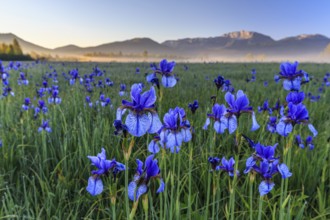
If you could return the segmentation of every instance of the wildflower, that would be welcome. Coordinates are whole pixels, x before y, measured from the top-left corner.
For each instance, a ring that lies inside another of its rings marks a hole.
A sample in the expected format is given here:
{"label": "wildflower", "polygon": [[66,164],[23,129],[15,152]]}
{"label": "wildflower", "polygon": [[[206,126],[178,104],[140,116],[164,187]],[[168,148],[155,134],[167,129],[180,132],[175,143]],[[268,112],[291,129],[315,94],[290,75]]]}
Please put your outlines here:
{"label": "wildflower", "polygon": [[196,113],[195,112],[198,108],[199,107],[197,99],[196,101],[195,99],[193,103],[189,103],[188,106],[191,110],[192,114]]}
{"label": "wildflower", "polygon": [[[210,119],[212,119],[216,122],[214,124],[214,128],[216,132],[221,134],[224,133],[225,129],[227,129],[229,124],[228,121],[228,120],[225,116],[225,115],[227,111],[226,107],[224,105],[220,105],[216,103],[213,107],[212,109],[212,113],[211,114],[207,114],[207,118],[203,128],[205,131],[210,123]],[[235,129],[236,131],[236,128]]]}
{"label": "wildflower", "polygon": [[79,78],[80,78],[78,69],[73,69],[69,71],[69,75],[71,75],[70,84],[71,85],[75,84],[76,80]]}
{"label": "wildflower", "polygon": [[192,136],[190,129],[190,124],[188,120],[186,119],[186,115],[184,109],[182,108],[177,107],[174,109],[169,109],[169,112],[164,115],[164,124],[161,129],[160,132],[160,143],[168,149],[169,148],[173,154],[174,152],[178,153],[180,151],[180,147],[182,144],[182,142],[188,142],[191,140]]}
{"label": "wildflower", "polygon": [[38,105],[35,109],[35,115],[33,116],[37,117],[40,112],[44,113],[45,115],[48,111],[47,105],[46,107],[44,100],[43,102],[43,100],[39,100],[38,103]]}
{"label": "wildflower", "polygon": [[29,109],[31,102],[30,98],[25,98],[24,103],[22,106],[22,108],[25,112],[26,111]]}
{"label": "wildflower", "polygon": [[208,161],[211,165],[213,171],[221,169],[220,168],[219,163],[220,165],[220,159],[217,157],[210,157],[209,156]]}
{"label": "wildflower", "polygon": [[265,86],[263,87],[268,87],[268,81],[264,81],[263,85]]}
{"label": "wildflower", "polygon": [[262,112],[268,111],[270,115],[272,113],[272,109],[270,108],[268,103],[268,99],[264,101],[263,106],[258,106],[258,111],[259,113]]}
{"label": "wildflower", "polygon": [[97,154],[97,156],[88,156],[91,162],[97,169],[92,171],[92,176],[89,177],[88,181],[88,185],[85,189],[93,196],[95,196],[103,192],[103,185],[102,181],[100,177],[104,175],[108,176],[111,171],[115,179],[117,174],[122,171],[126,170],[126,169],[125,165],[116,161],[115,159],[111,160],[107,160],[106,157],[106,153],[104,148],[103,147],[101,153]]}
{"label": "wildflower", "polygon": [[267,130],[272,133],[275,133],[276,131],[276,125],[277,117],[273,116],[270,116],[269,118],[269,122],[267,124]]}
{"label": "wildflower", "polygon": [[287,95],[286,99],[287,103],[290,103],[291,102],[296,105],[297,104],[302,103],[305,97],[305,96],[304,92],[291,92]]}
{"label": "wildflower", "polygon": [[251,146],[257,151],[246,160],[246,168],[244,172],[246,174],[250,172],[254,172],[260,174],[263,179],[259,186],[259,192],[261,196],[269,193],[274,187],[275,183],[271,180],[275,174],[279,173],[284,178],[289,178],[292,174],[284,163],[279,164],[279,158],[275,157],[275,151],[277,144],[273,146],[264,146],[259,143],[256,144],[251,140],[247,138],[249,142],[250,146]]}
{"label": "wildflower", "polygon": [[126,93],[126,85],[124,84],[120,84],[120,90],[119,94],[120,96],[124,96]]}
{"label": "wildflower", "polygon": [[250,113],[252,116],[252,125],[251,130],[254,131],[258,129],[260,127],[256,120],[255,115],[255,114],[252,107],[250,106],[249,105],[249,100],[242,90],[239,90],[236,95],[236,99],[235,101],[235,96],[229,92],[226,93],[225,98],[226,102],[228,103],[229,107],[227,110],[227,114],[226,115],[227,119],[227,123],[229,131],[229,133],[233,133],[236,130],[237,126],[237,118],[243,113]]}
{"label": "wildflower", "polygon": [[49,120],[42,120],[42,124],[41,125],[38,129],[38,132],[42,132],[44,130],[48,132],[48,133],[52,132],[52,130],[49,126]]}
{"label": "wildflower", "polygon": [[[234,176],[234,169],[235,161],[232,156],[228,161],[224,156],[221,161],[222,165],[220,166],[219,167],[220,170],[223,170],[229,174],[229,176]],[[239,175],[239,171],[237,169],[236,171],[236,175]]]}
{"label": "wildflower", "polygon": [[153,159],[155,155],[151,155],[146,158],[146,159],[144,165],[143,163],[143,162],[138,159],[136,160],[137,164],[136,175],[135,173],[134,180],[128,184],[128,195],[129,199],[133,201],[137,201],[141,195],[147,193],[150,180],[155,179],[160,179],[160,185],[157,191],[157,193],[163,192],[165,188],[165,184],[163,180],[160,176],[160,170],[159,168],[157,159]]}
{"label": "wildflower", "polygon": [[156,133],[160,129],[162,125],[160,121],[159,117],[155,109],[154,103],[156,102],[156,93],[154,87],[151,87],[151,89],[141,94],[142,90],[142,84],[133,84],[131,88],[131,96],[132,102],[127,101],[122,99],[122,106],[117,109],[117,115],[116,120],[121,120],[123,115],[128,108],[129,112],[126,118],[125,123],[128,129],[128,131],[131,135],[139,137],[143,135],[148,132],[149,133]]}
{"label": "wildflower", "polygon": [[230,80],[226,80],[223,76],[219,75],[218,77],[214,79],[214,82],[216,86],[218,91],[221,89],[223,90],[221,91],[225,91],[227,92],[234,88],[230,86],[232,85],[231,84]]}
{"label": "wildflower", "polygon": [[89,107],[92,107],[93,105],[92,101],[91,100],[90,96],[86,96],[86,98],[85,99],[88,104]]}
{"label": "wildflower", "polygon": [[147,82],[151,83],[152,85],[156,85],[159,90],[160,87],[159,80],[156,75],[156,73],[153,73],[149,75],[146,77]]}
{"label": "wildflower", "polygon": [[117,135],[121,134],[121,133],[125,134],[123,135],[126,136],[128,131],[128,129],[126,125],[121,123],[123,122],[120,120],[115,120],[113,124],[115,128],[114,134]]}
{"label": "wildflower", "polygon": [[111,78],[106,78],[105,80],[105,84],[108,86],[113,86],[114,83],[109,79]]}
{"label": "wildflower", "polygon": [[10,94],[12,96],[14,96],[15,95],[10,86],[8,85],[3,87],[3,92],[2,96],[6,97]]}
{"label": "wildflower", "polygon": [[109,104],[111,108],[112,104],[111,106],[111,100],[108,96],[106,99],[104,94],[101,94],[100,97],[101,106],[104,107],[108,106]]}
{"label": "wildflower", "polygon": [[53,89],[51,96],[51,97],[48,98],[48,103],[51,104],[60,104],[61,102],[61,98],[57,95],[59,94],[59,90],[57,89]]}
{"label": "wildflower", "polygon": [[279,122],[276,127],[276,129],[277,133],[283,136],[287,136],[288,134],[292,132],[293,128],[296,124],[308,124],[308,126],[309,130],[313,133],[314,137],[318,134],[318,133],[312,124],[309,123],[309,120],[308,111],[305,106],[301,103],[300,103],[296,105],[291,102],[289,103],[288,104],[288,108],[287,115],[282,114],[282,116]]}
{"label": "wildflower", "polygon": [[305,148],[305,145],[309,147],[310,150],[313,150],[314,149],[313,138],[312,136],[308,136],[305,141],[306,142],[303,142],[300,136],[301,135],[296,135],[295,138],[296,144],[301,148]]}
{"label": "wildflower", "polygon": [[18,80],[18,85],[28,85],[29,83],[29,82],[26,78],[24,73],[22,72],[20,72],[20,78]]}
{"label": "wildflower", "polygon": [[[298,65],[297,61],[293,63],[285,62],[280,65],[280,68],[281,72],[279,72],[279,75],[275,76],[275,80],[277,83],[280,79],[284,79],[283,83],[283,87],[285,90],[292,91],[299,91],[300,89],[301,84],[309,81],[309,78],[307,73],[302,70],[297,70]],[[302,82],[302,76],[306,77],[305,78],[305,82]]]}
{"label": "wildflower", "polygon": [[[159,69],[156,65],[152,65],[152,69],[156,75],[158,73],[162,75],[162,85],[167,88],[176,86],[177,80],[173,74],[173,71],[176,63],[174,61],[170,62],[169,62],[165,59],[164,59],[160,62],[159,67]],[[148,82],[150,82],[149,80]]]}

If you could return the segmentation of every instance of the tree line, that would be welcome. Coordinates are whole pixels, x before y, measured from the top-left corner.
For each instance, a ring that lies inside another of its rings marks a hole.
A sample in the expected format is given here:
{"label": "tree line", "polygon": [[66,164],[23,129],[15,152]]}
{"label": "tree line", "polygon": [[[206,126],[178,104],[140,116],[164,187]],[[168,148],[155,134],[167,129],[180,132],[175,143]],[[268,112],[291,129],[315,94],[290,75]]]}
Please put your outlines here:
{"label": "tree line", "polygon": [[12,44],[1,43],[0,46],[0,59],[3,60],[32,60],[31,56],[29,55],[24,55],[21,47],[17,39],[15,37]]}

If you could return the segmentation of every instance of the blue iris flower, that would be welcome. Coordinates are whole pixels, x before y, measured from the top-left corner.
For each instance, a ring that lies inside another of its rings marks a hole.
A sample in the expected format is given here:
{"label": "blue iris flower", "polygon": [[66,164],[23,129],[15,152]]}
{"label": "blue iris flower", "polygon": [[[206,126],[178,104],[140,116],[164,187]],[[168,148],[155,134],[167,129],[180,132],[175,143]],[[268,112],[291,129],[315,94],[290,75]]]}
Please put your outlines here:
{"label": "blue iris flower", "polygon": [[231,92],[233,92],[234,88],[231,85],[231,84],[230,80],[226,80],[223,76],[219,75],[218,77],[214,79],[214,82],[217,88],[217,90],[223,89],[222,90],[222,91]]}
{"label": "blue iris flower", "polygon": [[93,107],[93,102],[91,101],[91,97],[90,96],[86,96],[85,99],[85,100],[87,103],[89,107]]}
{"label": "blue iris flower", "polygon": [[71,85],[75,84],[76,80],[80,78],[78,69],[73,69],[69,71],[69,75],[71,75],[70,84]]}
{"label": "blue iris flower", "polygon": [[[234,175],[234,169],[235,161],[232,156],[228,161],[224,156],[221,161],[222,165],[219,166],[219,169],[222,170],[223,170],[229,174],[229,176],[233,177]],[[237,169],[236,171],[236,175],[239,175],[239,171]]]}
{"label": "blue iris flower", "polygon": [[269,106],[268,100],[269,99],[265,100],[262,106],[258,106],[258,111],[259,113],[262,112],[268,111],[269,114],[272,114],[272,110]]}
{"label": "blue iris flower", "polygon": [[129,199],[133,201],[137,201],[141,195],[145,194],[148,190],[148,186],[151,179],[156,179],[156,178],[160,179],[160,185],[157,191],[157,193],[163,192],[165,188],[165,184],[163,180],[160,176],[160,169],[158,165],[158,161],[157,159],[153,159],[155,155],[151,155],[146,158],[146,159],[144,165],[143,163],[143,162],[138,159],[136,160],[137,164],[136,175],[135,173],[134,179],[128,186],[128,195]]}
{"label": "blue iris flower", "polygon": [[217,157],[210,157],[209,156],[208,161],[211,165],[212,169],[211,171],[219,170],[220,168],[219,163],[220,165],[220,159]]}
{"label": "blue iris flower", "polygon": [[159,63],[159,67],[155,66],[157,65],[152,65],[151,67],[154,72],[152,76],[153,77],[147,77],[147,81],[150,82],[152,82],[151,81],[157,73],[162,75],[162,85],[166,88],[174,87],[176,85],[177,81],[177,80],[173,73],[174,68],[176,64],[174,61],[170,62],[169,62],[165,59],[164,59]]}
{"label": "blue iris flower", "polygon": [[277,117],[273,116],[271,116],[270,115],[269,120],[267,124],[267,130],[272,133],[275,133],[276,131],[276,127]]}
{"label": "blue iris flower", "polygon": [[30,108],[31,101],[30,98],[25,98],[24,103],[22,106],[22,108],[25,112],[26,111]]}
{"label": "blue iris flower", "polygon": [[[212,119],[215,121],[214,124],[214,128],[216,132],[221,134],[224,133],[225,129],[227,129],[229,124],[228,122],[228,118],[224,115],[227,113],[227,110],[225,106],[224,105],[220,105],[216,103],[213,107],[212,109],[212,113],[211,114],[207,114],[207,118],[203,128],[205,130],[207,129],[210,123],[210,119]],[[236,131],[236,128],[235,129]]]}
{"label": "blue iris flower", "polygon": [[35,115],[34,115],[36,118],[41,111],[44,115],[45,114],[49,111],[48,110],[47,106],[46,106],[44,101],[42,100],[38,100],[38,104],[36,108],[35,106]]}
{"label": "blue iris flower", "polygon": [[115,120],[113,124],[113,125],[115,128],[114,134],[117,135],[121,134],[122,132],[126,138],[126,136],[128,131],[128,127],[124,124],[123,124],[121,120]]}
{"label": "blue iris flower", "polygon": [[126,93],[126,84],[120,84],[120,89],[119,94],[120,96],[124,96]]}
{"label": "blue iris flower", "polygon": [[196,113],[195,112],[198,108],[199,107],[197,99],[196,101],[195,99],[193,103],[189,103],[188,106],[191,110],[192,114]]}
{"label": "blue iris flower", "polygon": [[52,92],[51,97],[48,98],[48,103],[51,104],[60,104],[62,100],[61,99],[58,95],[59,94],[59,90],[57,89],[53,89]]}
{"label": "blue iris flower", "polygon": [[[186,119],[186,115],[184,109],[182,108],[177,107],[174,109],[169,109],[169,112],[165,114],[163,119],[164,123],[164,125],[162,126],[159,134],[160,138],[160,144],[167,149],[170,149],[172,153],[178,153],[183,142],[188,142],[192,139],[192,135],[190,129],[190,124],[188,120]],[[154,143],[152,141],[150,144]]]}
{"label": "blue iris flower", "polygon": [[308,136],[305,141],[305,142],[301,139],[300,135],[296,135],[295,138],[296,144],[301,148],[305,148],[305,145],[308,146],[310,150],[313,150],[314,149],[313,138],[312,136]]}
{"label": "blue iris flower", "polygon": [[303,102],[303,101],[305,97],[305,96],[304,92],[291,92],[287,95],[286,99],[287,103],[291,103],[290,102],[296,105]]}
{"label": "blue iris flower", "polygon": [[[234,176],[234,169],[235,161],[232,156],[228,161],[224,156],[221,160],[221,166],[220,163],[220,159],[217,157],[210,157],[209,156],[208,161],[211,165],[212,166],[212,170],[210,171],[215,171],[222,170],[228,173],[230,177],[231,176]],[[236,174],[239,175],[239,171],[237,170],[236,169]]]}
{"label": "blue iris flower", "polygon": [[283,136],[287,136],[288,134],[292,132],[293,128],[296,124],[308,124],[308,126],[309,130],[313,133],[314,137],[318,134],[317,130],[315,129],[313,125],[309,123],[309,120],[308,111],[305,106],[301,103],[300,103],[296,105],[291,102],[288,105],[288,110],[286,116],[282,111],[282,116],[279,122],[276,127],[276,129],[277,133]]}
{"label": "blue iris flower", "polygon": [[244,113],[250,113],[252,116],[252,124],[251,131],[255,131],[256,130],[260,127],[256,120],[255,114],[252,107],[250,106],[249,105],[249,100],[242,90],[239,90],[236,95],[236,100],[234,95],[229,92],[226,93],[225,98],[226,102],[228,103],[229,107],[227,110],[227,115],[226,113],[227,121],[227,125],[229,132],[229,133],[233,133],[237,128],[237,121],[241,114]]}
{"label": "blue iris flower", "polygon": [[[297,70],[298,64],[297,60],[296,62],[292,63],[287,62],[281,63],[280,68],[281,72],[278,73],[280,74],[274,77],[274,78],[277,83],[280,79],[284,79],[283,83],[283,87],[285,90],[292,91],[299,91],[302,83],[304,83],[309,81],[309,78],[307,73],[302,70]],[[305,81],[303,82],[302,80],[303,75],[305,79]]]}
{"label": "blue iris flower", "polygon": [[102,93],[100,96],[100,102],[102,107],[104,107],[108,106],[112,107],[111,100],[109,97],[105,97],[104,93],[103,95]]}
{"label": "blue iris flower", "polygon": [[52,130],[49,125],[49,120],[42,120],[42,124],[41,125],[38,129],[38,132],[42,132],[44,130],[48,132],[48,133],[52,132]]}
{"label": "blue iris flower", "polygon": [[156,85],[158,89],[160,88],[159,79],[157,77],[156,73],[153,73],[149,75],[148,74],[146,78],[147,82],[151,83],[152,85]]}
{"label": "blue iris flower", "polygon": [[263,179],[259,186],[259,192],[261,196],[268,194],[275,186],[274,182],[271,180],[275,174],[279,173],[283,178],[287,178],[293,175],[292,174],[287,166],[283,163],[279,165],[279,158],[275,158],[275,151],[277,144],[273,146],[264,146],[259,143],[255,144],[253,141],[249,141],[250,145],[253,145],[256,151],[253,155],[246,160],[246,168],[244,172],[246,174],[250,172],[255,172],[261,175]]}
{"label": "blue iris flower", "polygon": [[155,133],[161,129],[162,124],[157,113],[155,109],[156,93],[154,87],[151,87],[149,91],[147,91],[142,94],[142,84],[133,84],[131,88],[131,96],[132,102],[127,101],[122,99],[122,106],[117,109],[117,115],[116,120],[121,120],[123,115],[128,108],[129,112],[126,118],[125,123],[128,129],[128,131],[131,135],[139,137],[143,135],[148,132],[149,133]]}
{"label": "blue iris flower", "polygon": [[18,80],[18,85],[28,85],[29,83],[29,81],[27,80],[24,72],[20,72],[20,76]]}
{"label": "blue iris flower", "polygon": [[111,78],[106,78],[105,80],[105,84],[110,87],[113,86],[114,83],[109,79]]}
{"label": "blue iris flower", "polygon": [[85,189],[93,196],[95,196],[103,192],[103,185],[102,181],[100,177],[104,175],[108,176],[111,172],[115,178],[118,173],[122,171],[127,170],[126,169],[125,165],[116,161],[115,159],[111,160],[107,160],[106,157],[106,153],[104,148],[103,147],[101,153],[97,154],[97,156],[88,156],[91,162],[97,169],[92,171],[92,176],[89,177],[88,181],[88,185]]}

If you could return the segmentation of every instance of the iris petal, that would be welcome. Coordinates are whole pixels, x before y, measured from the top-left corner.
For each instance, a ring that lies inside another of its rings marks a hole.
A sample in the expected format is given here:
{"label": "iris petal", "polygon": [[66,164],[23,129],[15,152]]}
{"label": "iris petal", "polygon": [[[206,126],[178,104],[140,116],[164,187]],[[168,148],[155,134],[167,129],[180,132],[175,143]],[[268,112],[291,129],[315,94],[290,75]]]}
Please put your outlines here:
{"label": "iris petal", "polygon": [[203,126],[203,130],[207,130],[208,127],[210,123],[210,118],[207,118],[204,125]]}
{"label": "iris petal", "polygon": [[158,143],[153,140],[149,143],[148,148],[149,152],[153,153],[154,154],[158,153],[160,150],[159,145],[158,147]]}
{"label": "iris petal", "polygon": [[287,136],[288,134],[292,132],[293,127],[291,123],[285,123],[284,121],[280,121],[276,126],[276,129],[277,133],[283,136]]}
{"label": "iris petal", "polygon": [[136,196],[136,200],[139,199],[140,196],[146,193],[148,189],[147,185],[143,184],[141,185],[137,188]]}
{"label": "iris petal", "polygon": [[94,178],[96,177],[91,176],[90,178],[89,176],[88,183],[88,187],[87,185],[86,190],[93,196],[95,196],[101,193],[102,193],[103,189],[103,185],[102,180],[98,177]]}
{"label": "iris petal", "polygon": [[126,118],[126,119],[125,123],[128,129],[128,131],[131,135],[139,137],[143,135],[147,132],[151,125],[151,122],[149,118],[146,114],[138,114],[131,112],[130,112]]}
{"label": "iris petal", "polygon": [[132,181],[128,186],[128,196],[130,200],[135,201],[135,196],[136,192],[135,191],[137,187],[137,186],[136,182]]}
{"label": "iris petal", "polygon": [[263,181],[260,184],[258,190],[259,188],[259,192],[261,196],[268,194],[273,188],[276,185],[273,182]]}
{"label": "iris petal", "polygon": [[277,167],[280,174],[281,174],[282,178],[287,178],[292,176],[292,173],[290,172],[288,167],[284,164],[279,164],[281,165],[277,165],[279,166]]}
{"label": "iris petal", "polygon": [[162,125],[162,124],[159,117],[157,113],[149,113],[148,116],[151,123],[151,125],[148,131],[148,133],[155,133],[159,131],[161,129]]}
{"label": "iris petal", "polygon": [[312,124],[308,124],[308,127],[311,132],[312,132],[314,137],[318,135],[318,132]]}
{"label": "iris petal", "polygon": [[156,193],[160,193],[164,191],[165,187],[165,183],[162,178],[161,180],[160,178],[160,185]]}
{"label": "iris petal", "polygon": [[156,95],[155,88],[152,86],[149,91],[147,91],[142,94],[140,104],[141,104],[146,107],[148,107],[152,105],[156,102]]}
{"label": "iris petal", "polygon": [[235,115],[230,116],[228,119],[227,117],[227,122],[229,133],[232,134],[237,128],[237,119]]}
{"label": "iris petal", "polygon": [[177,81],[175,77],[173,76],[163,75],[162,78],[162,83],[164,87],[169,88],[174,87],[176,85]]}
{"label": "iris petal", "polygon": [[223,134],[225,130],[227,127],[225,123],[218,121],[217,120],[214,124],[214,128],[217,133],[222,134]]}
{"label": "iris petal", "polygon": [[251,131],[254,131],[260,128],[259,124],[258,124],[256,119],[255,114],[256,113],[252,112],[252,124]]}

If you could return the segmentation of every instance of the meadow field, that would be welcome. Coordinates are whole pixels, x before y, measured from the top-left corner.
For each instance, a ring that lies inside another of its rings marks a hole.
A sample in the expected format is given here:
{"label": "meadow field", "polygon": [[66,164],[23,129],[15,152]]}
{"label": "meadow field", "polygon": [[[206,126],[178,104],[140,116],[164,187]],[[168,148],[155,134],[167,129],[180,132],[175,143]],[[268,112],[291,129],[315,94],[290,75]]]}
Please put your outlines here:
{"label": "meadow field", "polygon": [[[2,62],[0,70],[2,80],[0,104],[0,219],[206,219],[330,219],[330,73],[330,64],[300,63],[297,70],[303,70],[310,75],[306,79],[301,74],[288,79],[301,78],[299,91],[304,93],[304,99],[297,98],[298,91],[288,91],[283,88],[283,76],[277,84],[273,78],[281,72],[280,63],[178,63],[164,74],[158,63],[100,63]],[[168,87],[162,83],[162,76],[168,76],[177,83]],[[246,97],[235,104],[227,103],[231,92],[234,96]],[[215,103],[222,104],[227,108],[222,114],[213,111]],[[146,80],[154,72],[158,72],[159,86],[156,79]],[[211,122],[208,127],[204,126],[208,116]],[[269,106],[262,108],[267,99]],[[214,79],[220,80],[217,88]],[[253,120],[253,112],[259,127]],[[231,83],[221,80],[220,75]],[[191,105],[196,99],[198,106]],[[269,123],[270,117],[277,122]],[[128,110],[121,116],[123,108]]]}

